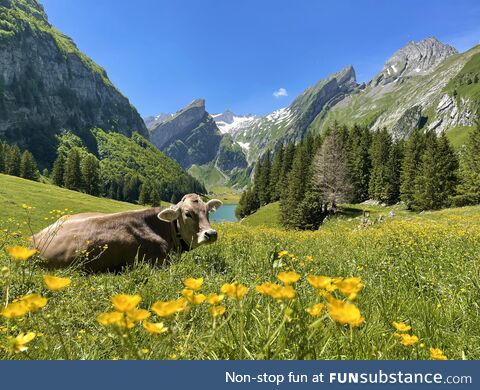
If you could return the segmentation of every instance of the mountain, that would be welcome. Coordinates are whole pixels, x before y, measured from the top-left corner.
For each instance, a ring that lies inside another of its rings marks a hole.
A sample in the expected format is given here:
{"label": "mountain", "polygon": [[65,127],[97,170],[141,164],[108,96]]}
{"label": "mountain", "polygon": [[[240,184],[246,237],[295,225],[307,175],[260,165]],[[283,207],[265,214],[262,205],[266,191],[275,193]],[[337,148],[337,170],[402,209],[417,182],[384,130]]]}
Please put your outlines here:
{"label": "mountain", "polygon": [[[205,109],[205,100],[197,99],[184,108],[173,115],[163,114],[153,117],[145,118],[145,122],[148,126],[151,142],[159,149],[175,160],[185,169],[189,169],[192,174],[207,185],[216,185],[225,184],[232,177],[237,177],[242,170],[248,166],[242,147],[233,140],[232,136],[221,131],[214,119]],[[215,180],[206,179],[214,176]]]}
{"label": "mountain", "polygon": [[155,116],[148,116],[143,119],[146,127],[149,128],[153,128],[157,126],[168,119],[169,119],[175,114],[167,113],[161,113]]}
{"label": "mountain", "polygon": [[90,131],[91,127],[98,127],[129,136],[135,131],[148,138],[148,132],[142,119],[126,97],[121,94],[110,81],[105,71],[79,50],[71,39],[57,30],[50,24],[41,4],[35,0],[0,0],[0,137],[30,150],[42,166],[50,166],[55,156],[56,134],[64,129],[68,129],[79,135],[91,151],[96,149],[95,140]]}

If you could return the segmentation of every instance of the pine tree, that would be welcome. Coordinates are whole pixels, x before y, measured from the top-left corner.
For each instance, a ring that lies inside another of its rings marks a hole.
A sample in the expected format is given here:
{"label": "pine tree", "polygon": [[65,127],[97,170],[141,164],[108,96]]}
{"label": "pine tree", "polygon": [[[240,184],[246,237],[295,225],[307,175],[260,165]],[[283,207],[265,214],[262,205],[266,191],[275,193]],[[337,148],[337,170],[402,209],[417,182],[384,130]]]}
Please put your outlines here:
{"label": "pine tree", "polygon": [[369,196],[374,199],[384,202],[387,201],[388,195],[387,196],[388,174],[387,165],[390,155],[390,150],[392,142],[391,136],[385,128],[377,131],[373,134],[370,152],[372,167],[369,185]]}
{"label": "pine tree", "polygon": [[241,219],[245,217],[254,213],[261,206],[254,188],[250,187],[243,192],[238,205],[235,211],[237,218]]}
{"label": "pine tree", "polygon": [[150,202],[152,207],[156,207],[160,206],[161,200],[158,192],[156,188],[153,187],[151,190],[150,197]]}
{"label": "pine tree", "polygon": [[24,151],[21,157],[20,172],[20,176],[25,179],[37,181],[39,176],[38,168],[32,153],[28,151]]}
{"label": "pine tree", "polygon": [[413,130],[406,143],[404,157],[402,164],[400,182],[401,182],[400,191],[400,198],[405,204],[407,208],[411,208],[414,201],[415,184],[421,162],[422,157],[425,147],[425,137],[422,130],[417,128],[418,129]]}
{"label": "pine tree", "polygon": [[281,177],[281,173],[283,164],[284,148],[282,142],[280,144],[275,152],[272,163],[271,171],[270,176],[270,190],[269,188],[270,196],[270,201],[275,202],[280,199],[280,195],[277,191],[277,184]]}
{"label": "pine tree", "polygon": [[271,154],[269,150],[268,152],[264,154],[258,163],[255,172],[254,179],[254,183],[257,195],[261,205],[265,205],[270,203],[271,197],[270,191],[271,191],[270,181],[271,169]]}
{"label": "pine tree", "polygon": [[394,204],[400,201],[400,185],[401,167],[403,159],[403,155],[404,151],[403,141],[396,141],[390,149],[389,157],[387,162],[386,169],[385,197],[386,204]]}
{"label": "pine tree", "polygon": [[451,206],[452,198],[456,195],[456,191],[458,183],[458,172],[459,164],[457,155],[450,143],[444,131],[438,139],[438,174],[440,182],[439,183],[439,190],[441,194],[442,201],[439,205],[439,207],[447,207]]}
{"label": "pine tree", "polygon": [[94,155],[89,153],[83,159],[81,163],[81,169],[83,188],[87,194],[94,195],[99,195],[100,173],[100,168],[98,159]]}
{"label": "pine tree", "polygon": [[21,158],[21,153],[19,148],[16,144],[12,146],[7,146],[6,152],[5,163],[5,173],[9,175],[16,176],[20,176]]}
{"label": "pine tree", "polygon": [[3,142],[0,141],[0,173],[4,173],[5,171],[5,147],[3,143]]}
{"label": "pine tree", "polygon": [[295,154],[295,143],[289,143],[284,149],[282,166],[281,169],[278,181],[276,184],[276,188],[275,191],[278,195],[279,199],[282,198],[283,194],[286,190],[288,186],[288,182],[287,181],[289,173],[292,167],[293,161]]}
{"label": "pine tree", "polygon": [[65,164],[64,177],[64,184],[66,188],[79,191],[83,188],[80,155],[77,149],[71,149],[68,154]]}
{"label": "pine tree", "polygon": [[139,198],[139,191],[141,184],[141,183],[140,179],[136,176],[127,176],[127,177],[124,182],[123,191],[123,197],[126,201],[130,202],[134,202],[138,200]]}
{"label": "pine tree", "polygon": [[63,154],[59,154],[54,163],[52,168],[51,177],[52,183],[58,186],[63,186],[64,184],[64,175],[65,163],[65,159],[63,156]]}
{"label": "pine tree", "polygon": [[426,135],[425,149],[422,156],[418,174],[415,181],[414,201],[413,199],[412,209],[419,211],[424,210],[436,209],[441,201],[440,195],[437,189],[439,181],[437,169],[438,147],[438,141],[434,132],[428,132]]}
{"label": "pine tree", "polygon": [[147,183],[142,183],[140,187],[140,191],[138,201],[139,204],[145,205],[150,203],[150,197],[151,191]]}
{"label": "pine tree", "polygon": [[458,187],[459,196],[462,198],[458,205],[476,204],[480,203],[480,122],[478,122],[476,127],[470,135],[461,156],[460,171],[459,170],[460,183]]}
{"label": "pine tree", "polygon": [[350,135],[348,152],[350,180],[352,184],[352,202],[359,203],[368,199],[368,193],[371,169],[370,151],[371,143],[371,135],[370,130],[366,127],[360,127],[356,125],[352,128]]}

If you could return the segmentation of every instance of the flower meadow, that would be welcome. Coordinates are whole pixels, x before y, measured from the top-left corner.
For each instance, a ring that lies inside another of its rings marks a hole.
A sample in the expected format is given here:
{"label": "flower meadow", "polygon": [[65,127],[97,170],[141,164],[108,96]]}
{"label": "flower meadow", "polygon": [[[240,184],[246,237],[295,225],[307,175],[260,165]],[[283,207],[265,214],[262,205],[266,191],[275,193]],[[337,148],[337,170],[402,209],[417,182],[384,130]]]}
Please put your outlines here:
{"label": "flower meadow", "polygon": [[36,252],[27,248],[31,221],[45,220],[45,224],[72,210],[53,210],[48,216],[36,215],[36,209],[24,204],[17,219],[9,218],[0,223],[0,355],[2,359],[437,359],[480,359],[480,208],[471,207],[418,215],[413,214],[389,219],[382,224],[361,226],[343,220],[331,221],[314,232],[286,231],[274,228],[249,227],[236,223],[218,224],[219,242],[172,258],[165,264],[156,266],[140,262],[120,273],[86,274],[80,269],[51,270],[46,268]]}

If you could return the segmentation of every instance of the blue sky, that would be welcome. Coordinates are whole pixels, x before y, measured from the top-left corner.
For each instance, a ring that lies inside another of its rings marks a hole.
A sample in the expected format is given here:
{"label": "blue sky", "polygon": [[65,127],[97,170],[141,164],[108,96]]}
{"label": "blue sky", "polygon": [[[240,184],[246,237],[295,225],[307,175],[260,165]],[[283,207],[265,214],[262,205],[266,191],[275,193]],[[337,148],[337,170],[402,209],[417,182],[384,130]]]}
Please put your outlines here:
{"label": "blue sky", "polygon": [[463,51],[480,42],[480,0],[395,1],[353,0],[322,1],[318,0],[241,0],[184,0],[180,1],[128,0],[41,0],[52,24],[73,39],[81,50],[106,69],[111,80],[130,100],[143,116],[164,112],[175,112],[196,98],[205,98],[208,112],[215,113],[229,108],[239,114],[265,114],[288,104],[307,87],[350,64],[354,66],[359,81],[367,81],[380,70],[388,57],[411,40],[417,41],[432,36]]}

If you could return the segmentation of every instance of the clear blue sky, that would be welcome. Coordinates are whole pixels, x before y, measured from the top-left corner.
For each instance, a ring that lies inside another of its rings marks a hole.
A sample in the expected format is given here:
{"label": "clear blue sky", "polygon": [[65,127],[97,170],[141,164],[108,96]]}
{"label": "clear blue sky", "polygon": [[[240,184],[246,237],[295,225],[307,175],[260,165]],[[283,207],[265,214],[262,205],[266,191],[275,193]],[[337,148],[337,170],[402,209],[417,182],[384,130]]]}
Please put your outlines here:
{"label": "clear blue sky", "polygon": [[[74,39],[80,49],[106,69],[110,78],[138,109],[142,116],[164,112],[174,112],[196,98],[206,98],[208,112],[215,113],[229,108],[239,114],[253,113],[264,114],[287,105],[305,88],[350,64],[354,65],[359,81],[366,81],[379,71],[387,58],[410,40],[416,41],[433,36],[463,51],[480,42],[480,0],[395,1],[351,0],[326,1],[304,0],[184,0],[180,1],[130,0],[41,0],[52,24]],[[287,92],[278,94],[273,94],[282,88]]]}

